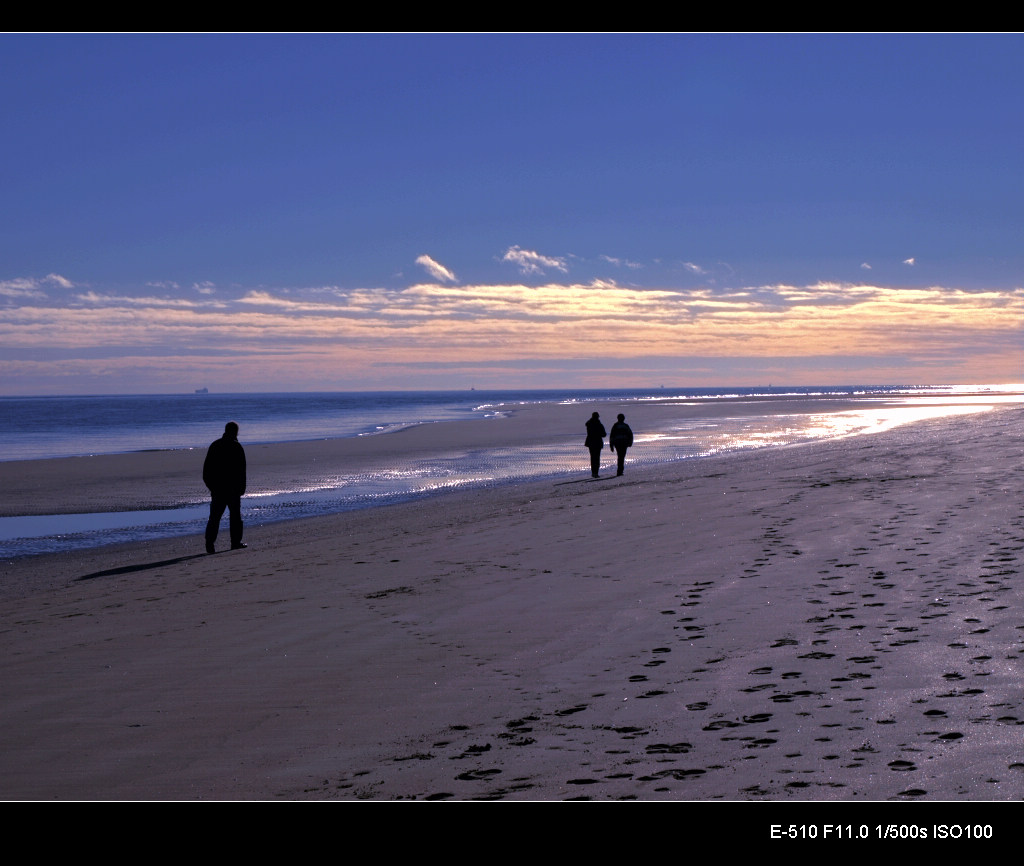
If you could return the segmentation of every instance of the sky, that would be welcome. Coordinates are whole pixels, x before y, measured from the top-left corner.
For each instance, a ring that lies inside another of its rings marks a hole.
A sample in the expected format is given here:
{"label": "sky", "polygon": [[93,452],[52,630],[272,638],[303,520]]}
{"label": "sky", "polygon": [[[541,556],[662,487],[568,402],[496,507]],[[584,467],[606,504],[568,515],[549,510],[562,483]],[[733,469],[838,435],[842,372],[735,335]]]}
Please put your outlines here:
{"label": "sky", "polygon": [[1024,308],[1024,35],[572,35],[150,35],[0,34],[0,392],[5,395],[408,389],[1021,383]]}

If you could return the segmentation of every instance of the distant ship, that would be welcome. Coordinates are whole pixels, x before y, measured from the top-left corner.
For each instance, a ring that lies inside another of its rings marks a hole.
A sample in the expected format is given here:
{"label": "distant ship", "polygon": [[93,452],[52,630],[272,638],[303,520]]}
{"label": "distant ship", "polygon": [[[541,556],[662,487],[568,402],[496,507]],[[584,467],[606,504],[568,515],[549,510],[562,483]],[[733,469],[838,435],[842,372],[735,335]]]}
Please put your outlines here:
{"label": "distant ship", "polygon": [[195,389],[194,393],[197,394],[208,394],[209,392],[208,388],[204,387],[202,388]]}

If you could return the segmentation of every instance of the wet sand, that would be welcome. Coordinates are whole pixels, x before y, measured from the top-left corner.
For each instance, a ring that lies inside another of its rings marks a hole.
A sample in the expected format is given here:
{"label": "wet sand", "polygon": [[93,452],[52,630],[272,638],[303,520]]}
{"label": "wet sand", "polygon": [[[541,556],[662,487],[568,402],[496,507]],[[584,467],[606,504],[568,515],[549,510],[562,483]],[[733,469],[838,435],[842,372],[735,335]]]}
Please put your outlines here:
{"label": "wet sand", "polygon": [[[1022,409],[1014,407],[828,443],[642,467],[598,479],[581,478],[439,495],[423,502],[247,529],[248,550],[203,555],[200,535],[2,563],[3,712],[0,716],[0,796],[9,799],[387,799],[998,800],[1024,797],[1024,618],[1019,577],[1024,543]],[[146,455],[112,457],[106,482],[115,501],[134,501],[132,462]],[[359,448],[412,449],[420,432],[357,439]],[[310,454],[306,445],[270,447],[285,475]],[[580,407],[570,407],[566,435],[579,436]],[[37,484],[30,501],[44,501],[48,488]],[[522,413],[523,437],[538,428]]]}
{"label": "wet sand", "polygon": [[[891,405],[893,401],[843,398],[823,400],[784,396],[706,401],[670,400],[660,402],[590,403],[575,405],[539,404],[507,407],[502,417],[424,424],[382,435],[285,443],[258,444],[247,441],[244,428],[240,435],[250,465],[249,495],[307,488],[347,473],[392,470],[413,458],[486,448],[564,443],[582,452],[580,466],[587,466],[587,452],[582,449],[584,422],[597,410],[610,428],[617,412],[624,412],[639,433],[651,431],[680,420],[772,415],[781,411],[792,414],[833,412]],[[200,480],[207,442],[193,449],[151,451],[25,461],[0,461],[0,517],[162,509],[208,501],[208,494]],[[641,450],[635,448],[629,457],[635,460]]]}

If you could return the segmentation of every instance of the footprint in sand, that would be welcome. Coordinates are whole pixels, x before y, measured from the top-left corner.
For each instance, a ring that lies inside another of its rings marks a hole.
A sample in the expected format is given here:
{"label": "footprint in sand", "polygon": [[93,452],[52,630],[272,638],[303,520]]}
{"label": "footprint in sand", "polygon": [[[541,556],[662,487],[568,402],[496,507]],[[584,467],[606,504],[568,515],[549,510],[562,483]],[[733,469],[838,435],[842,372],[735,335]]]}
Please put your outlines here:
{"label": "footprint in sand", "polygon": [[685,742],[670,744],[662,743],[647,745],[646,750],[647,754],[685,754],[691,751],[693,748],[692,744]]}
{"label": "footprint in sand", "polygon": [[455,778],[462,781],[477,781],[486,779],[490,777],[501,773],[501,769],[487,769],[483,770],[472,770],[459,774]]}
{"label": "footprint in sand", "polygon": [[579,705],[555,712],[555,716],[568,716],[582,711],[587,709],[589,705]]}

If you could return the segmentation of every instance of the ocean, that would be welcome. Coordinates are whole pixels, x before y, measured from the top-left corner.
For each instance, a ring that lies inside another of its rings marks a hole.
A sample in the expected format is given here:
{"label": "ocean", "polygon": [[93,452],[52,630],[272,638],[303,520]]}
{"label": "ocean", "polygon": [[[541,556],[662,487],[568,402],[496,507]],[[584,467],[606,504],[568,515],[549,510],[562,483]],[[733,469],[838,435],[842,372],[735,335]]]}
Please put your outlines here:
{"label": "ocean", "polygon": [[[628,458],[639,465],[694,458],[731,451],[785,445],[866,433],[921,416],[917,405],[926,401],[940,415],[942,402],[987,401],[1021,400],[1021,385],[992,386],[864,386],[797,388],[648,389],[217,394],[33,397],[0,397],[0,461],[25,460],[202,447],[219,436],[227,419],[240,423],[244,445],[385,434],[412,425],[494,417],[518,405],[540,403],[581,404],[609,402],[681,401],[691,407],[686,417],[657,430],[642,430]],[[482,486],[579,473],[585,457],[576,441],[570,446],[558,443],[523,454],[515,449],[483,450],[419,460],[391,471],[341,478],[333,485],[245,496],[242,506],[247,525],[367,507],[423,496],[454,487]],[[188,503],[179,508],[152,511],[0,518],[0,559],[158,537],[201,533],[207,510],[205,503]],[[785,397],[798,397],[821,407],[821,412],[787,414]],[[758,411],[711,412],[726,399],[737,405],[759,403]],[[837,401],[856,396],[864,409],[836,412]],[[874,408],[897,399],[906,410]],[[777,410],[765,412],[764,401],[778,399]],[[706,418],[698,407],[708,406]]]}

